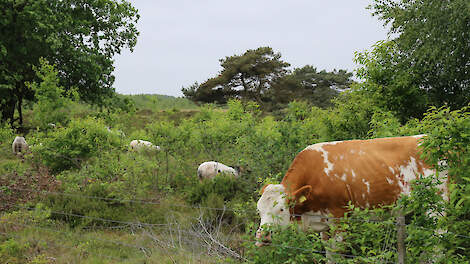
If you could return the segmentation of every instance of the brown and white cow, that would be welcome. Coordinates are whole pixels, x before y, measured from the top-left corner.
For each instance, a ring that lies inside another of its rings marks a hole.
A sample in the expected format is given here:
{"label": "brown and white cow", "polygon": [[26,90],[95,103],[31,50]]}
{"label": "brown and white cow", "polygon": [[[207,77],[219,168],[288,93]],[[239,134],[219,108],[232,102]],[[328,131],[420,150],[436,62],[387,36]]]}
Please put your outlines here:
{"label": "brown and white cow", "polygon": [[[410,194],[410,182],[420,175],[426,177],[436,172],[422,160],[418,149],[419,141],[424,135],[414,136],[330,142],[315,144],[307,147],[296,156],[280,184],[268,184],[262,190],[262,195],[257,204],[261,220],[257,234],[257,238],[269,243],[270,236],[262,235],[262,227],[266,224],[288,225],[292,215],[301,215],[302,226],[308,226],[311,230],[319,232],[326,231],[328,227],[325,216],[342,217],[347,210],[346,206],[350,202],[355,206],[363,208],[392,204],[398,199],[400,194]],[[256,245],[264,245],[260,241]]]}

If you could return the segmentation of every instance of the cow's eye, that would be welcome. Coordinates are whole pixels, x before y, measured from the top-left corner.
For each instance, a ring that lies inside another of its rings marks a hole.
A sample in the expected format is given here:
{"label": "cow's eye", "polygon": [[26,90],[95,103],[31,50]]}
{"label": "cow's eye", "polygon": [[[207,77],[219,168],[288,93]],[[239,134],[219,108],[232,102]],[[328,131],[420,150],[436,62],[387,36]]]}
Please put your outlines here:
{"label": "cow's eye", "polygon": [[280,211],[283,212],[285,210],[281,208]]}

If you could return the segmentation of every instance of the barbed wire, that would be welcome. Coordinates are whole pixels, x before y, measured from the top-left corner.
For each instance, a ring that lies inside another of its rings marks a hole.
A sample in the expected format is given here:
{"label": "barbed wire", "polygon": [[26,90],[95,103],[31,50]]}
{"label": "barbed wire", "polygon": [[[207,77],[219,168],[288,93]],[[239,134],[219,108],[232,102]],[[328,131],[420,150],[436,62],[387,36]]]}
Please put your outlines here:
{"label": "barbed wire", "polygon": [[[51,191],[30,189],[18,187],[9,187],[7,188],[23,191],[27,191],[57,195],[74,197],[110,201],[125,203],[150,204],[148,205],[163,205],[163,203],[154,201],[139,200],[129,199],[122,199],[103,197],[86,195],[57,192]],[[303,214],[290,214],[295,217],[309,216],[313,216],[317,217],[321,219],[330,220],[351,221],[378,222],[382,222],[388,224],[396,224],[396,222],[388,222],[391,220],[370,219],[335,217],[316,215],[307,213]],[[177,207],[197,209],[201,209],[219,211],[244,212],[258,213],[258,210],[240,209],[236,209],[224,207],[224,208],[207,207],[203,206],[196,206],[176,204],[172,204],[171,207]]]}
{"label": "barbed wire", "polygon": [[[81,215],[67,213],[65,212],[51,211],[44,209],[33,208],[29,207],[17,206],[16,207],[29,210],[40,210],[44,212],[48,212],[60,214],[65,215],[69,215],[86,218],[92,218],[96,220],[100,220],[105,222],[124,223],[130,226],[135,226],[140,228],[147,227],[153,228],[157,227],[160,229],[173,230],[172,224],[153,224],[138,222],[127,222],[101,218],[93,217],[89,217]],[[319,251],[311,249],[296,247],[273,243],[269,246],[300,250],[313,253],[320,254],[326,254],[327,251]],[[104,240],[107,242],[113,243],[117,242],[117,244],[124,244],[122,245],[141,249],[145,254],[146,250],[151,251],[150,249],[134,244],[129,244],[121,242],[116,241]],[[362,257],[354,255],[335,252],[328,252],[330,254],[336,255],[348,258],[355,258]],[[177,231],[191,236],[198,237],[197,235],[191,232],[183,230],[179,230]],[[257,242],[254,240],[248,240],[242,239],[237,241],[252,243]],[[103,240],[98,238],[97,238],[97,240]]]}
{"label": "barbed wire", "polygon": [[[51,210],[47,210],[39,209],[45,212],[49,212],[55,214],[70,216],[87,219],[105,222],[111,223],[128,224],[126,225],[137,226],[147,226],[151,227],[158,226],[165,226],[169,224],[153,224],[141,222],[133,222],[123,221],[108,219],[97,217],[88,216],[70,213]],[[16,205],[14,206],[21,209],[32,210],[39,210],[37,209],[39,208]]]}

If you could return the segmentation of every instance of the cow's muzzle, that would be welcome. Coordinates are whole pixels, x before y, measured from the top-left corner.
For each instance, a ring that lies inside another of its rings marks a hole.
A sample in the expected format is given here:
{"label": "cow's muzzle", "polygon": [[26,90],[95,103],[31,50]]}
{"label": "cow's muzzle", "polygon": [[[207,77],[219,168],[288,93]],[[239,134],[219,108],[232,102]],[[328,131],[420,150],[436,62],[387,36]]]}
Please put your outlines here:
{"label": "cow's muzzle", "polygon": [[259,247],[263,246],[268,245],[271,243],[271,232],[266,231],[261,229],[258,229],[256,233],[256,240],[255,246]]}

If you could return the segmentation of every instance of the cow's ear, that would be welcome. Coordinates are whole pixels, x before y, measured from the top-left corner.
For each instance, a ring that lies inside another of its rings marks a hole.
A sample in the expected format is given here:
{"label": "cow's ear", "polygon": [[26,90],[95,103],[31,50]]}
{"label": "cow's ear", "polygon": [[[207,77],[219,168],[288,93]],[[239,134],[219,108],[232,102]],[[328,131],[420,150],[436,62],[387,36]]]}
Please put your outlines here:
{"label": "cow's ear", "polygon": [[308,198],[309,197],[312,190],[312,187],[309,185],[305,185],[294,192],[293,195],[295,199],[296,204],[302,205]]}

